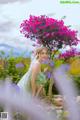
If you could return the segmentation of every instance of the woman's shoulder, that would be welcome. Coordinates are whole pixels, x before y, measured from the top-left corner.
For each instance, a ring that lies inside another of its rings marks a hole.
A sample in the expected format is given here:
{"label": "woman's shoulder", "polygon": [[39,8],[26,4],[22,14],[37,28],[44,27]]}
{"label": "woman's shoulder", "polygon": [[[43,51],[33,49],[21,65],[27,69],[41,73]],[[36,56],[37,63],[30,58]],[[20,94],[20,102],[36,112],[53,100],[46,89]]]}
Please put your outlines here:
{"label": "woman's shoulder", "polygon": [[40,62],[37,60],[32,64],[36,65],[40,65]]}
{"label": "woman's shoulder", "polygon": [[41,68],[40,67],[40,63],[36,60],[33,64],[32,68],[35,69]]}

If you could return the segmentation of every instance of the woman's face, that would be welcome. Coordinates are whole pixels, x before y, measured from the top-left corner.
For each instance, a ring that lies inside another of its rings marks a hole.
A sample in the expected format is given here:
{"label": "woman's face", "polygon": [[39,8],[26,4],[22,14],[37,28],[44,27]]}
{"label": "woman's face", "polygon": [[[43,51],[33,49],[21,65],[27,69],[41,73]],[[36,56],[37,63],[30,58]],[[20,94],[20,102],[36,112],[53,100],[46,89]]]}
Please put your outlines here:
{"label": "woman's face", "polygon": [[43,49],[39,54],[39,59],[42,61],[44,61],[48,59],[48,53],[47,49]]}

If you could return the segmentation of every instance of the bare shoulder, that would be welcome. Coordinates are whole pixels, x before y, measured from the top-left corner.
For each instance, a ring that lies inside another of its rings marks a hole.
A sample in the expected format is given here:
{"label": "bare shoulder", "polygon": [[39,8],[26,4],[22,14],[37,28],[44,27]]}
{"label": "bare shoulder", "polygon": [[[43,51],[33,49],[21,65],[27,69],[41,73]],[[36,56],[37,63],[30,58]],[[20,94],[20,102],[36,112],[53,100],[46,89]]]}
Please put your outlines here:
{"label": "bare shoulder", "polygon": [[36,61],[33,65],[32,70],[38,70],[39,72],[40,68],[40,63]]}

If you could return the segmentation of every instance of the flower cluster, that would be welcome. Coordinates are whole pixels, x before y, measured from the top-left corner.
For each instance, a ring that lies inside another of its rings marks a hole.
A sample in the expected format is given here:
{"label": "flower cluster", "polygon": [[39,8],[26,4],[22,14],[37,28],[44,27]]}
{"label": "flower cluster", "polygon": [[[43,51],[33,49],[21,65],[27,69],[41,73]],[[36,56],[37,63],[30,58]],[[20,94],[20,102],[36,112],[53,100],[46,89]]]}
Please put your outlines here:
{"label": "flower cluster", "polygon": [[42,64],[47,64],[48,66],[48,68],[46,72],[45,70],[45,74],[48,79],[50,79],[52,74],[52,70],[54,66],[54,62],[52,60],[48,60],[46,61]]}
{"label": "flower cluster", "polygon": [[75,48],[71,48],[71,49],[66,51],[65,53],[61,53],[59,56],[60,59],[68,59],[72,57],[80,56],[80,52],[78,52]]}
{"label": "flower cluster", "polygon": [[62,20],[58,20],[51,18],[48,17],[43,15],[44,16],[33,16],[31,15],[29,19],[30,20],[24,20],[21,24],[20,28],[21,28],[20,32],[24,34],[25,36],[26,37],[37,42],[37,44],[41,44],[48,47],[51,50],[55,48],[57,49],[62,48],[62,45],[77,45],[79,40],[77,38],[77,31],[73,30],[72,30],[67,26],[64,25],[64,21]]}

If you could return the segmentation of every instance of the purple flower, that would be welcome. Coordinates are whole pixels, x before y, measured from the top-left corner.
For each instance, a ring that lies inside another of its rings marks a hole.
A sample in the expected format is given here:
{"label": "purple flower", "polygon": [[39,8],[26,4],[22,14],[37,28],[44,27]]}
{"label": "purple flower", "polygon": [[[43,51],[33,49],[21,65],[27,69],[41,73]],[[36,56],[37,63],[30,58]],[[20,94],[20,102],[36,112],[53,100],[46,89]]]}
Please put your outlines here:
{"label": "purple flower", "polygon": [[14,90],[15,90],[19,92],[20,90],[19,86],[14,83],[13,83],[9,86]]}
{"label": "purple flower", "polygon": [[67,71],[70,69],[70,65],[68,64],[62,64],[62,66],[66,72]]}
{"label": "purple flower", "polygon": [[51,77],[51,72],[48,71],[46,74],[47,78],[50,79]]}
{"label": "purple flower", "polygon": [[24,64],[22,63],[18,63],[17,65],[16,63],[16,68],[23,68],[24,66]]}
{"label": "purple flower", "polygon": [[50,63],[51,68],[52,67],[54,66],[54,62],[52,60]]}

